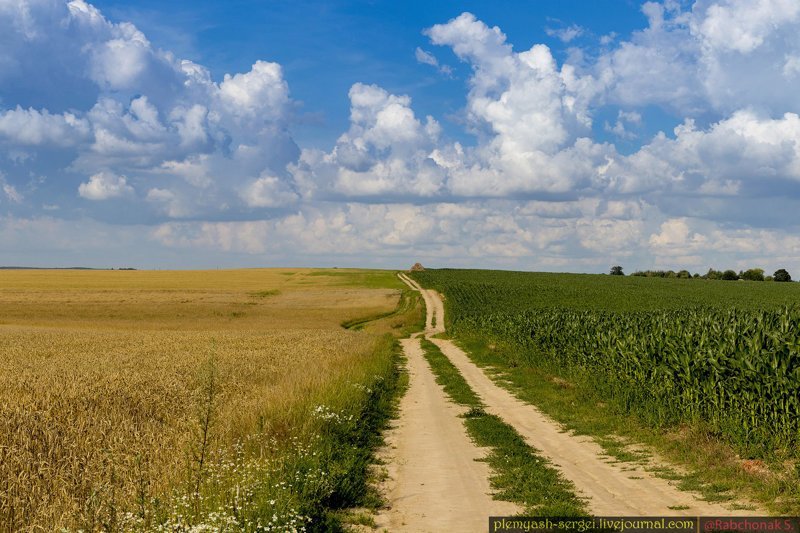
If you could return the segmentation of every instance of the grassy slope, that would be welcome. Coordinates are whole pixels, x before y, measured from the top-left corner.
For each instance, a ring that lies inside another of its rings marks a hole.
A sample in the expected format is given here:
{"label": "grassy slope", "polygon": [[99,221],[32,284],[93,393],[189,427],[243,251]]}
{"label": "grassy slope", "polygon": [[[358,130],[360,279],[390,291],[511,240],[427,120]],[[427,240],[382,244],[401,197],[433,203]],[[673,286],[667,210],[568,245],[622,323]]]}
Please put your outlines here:
{"label": "grassy slope", "polygon": [[[689,473],[661,472],[663,476],[678,479],[683,488],[701,491],[709,499],[725,501],[737,494],[747,495],[776,513],[793,514],[800,512],[800,462],[789,460],[766,462],[741,460],[733,449],[713,436],[699,424],[657,429],[649,428],[633,415],[623,413],[596,395],[590,379],[577,379],[551,368],[509,364],[524,359],[518,356],[513,345],[463,333],[458,340],[476,362],[502,377],[499,383],[509,387],[522,399],[534,404],[555,419],[576,432],[593,436],[614,456],[621,460],[636,460],[641,457],[620,444],[618,437],[647,444],[661,456],[687,469]],[[463,314],[531,308],[551,308],[629,310],[677,308],[687,305],[705,305],[770,309],[793,303],[800,299],[800,284],[661,279],[587,275],[447,270],[416,273],[415,277],[427,287],[435,288],[444,294],[448,322]],[[460,308],[458,291],[480,299],[481,305],[471,309]],[[447,277],[437,277],[437,272],[447,272]]]}

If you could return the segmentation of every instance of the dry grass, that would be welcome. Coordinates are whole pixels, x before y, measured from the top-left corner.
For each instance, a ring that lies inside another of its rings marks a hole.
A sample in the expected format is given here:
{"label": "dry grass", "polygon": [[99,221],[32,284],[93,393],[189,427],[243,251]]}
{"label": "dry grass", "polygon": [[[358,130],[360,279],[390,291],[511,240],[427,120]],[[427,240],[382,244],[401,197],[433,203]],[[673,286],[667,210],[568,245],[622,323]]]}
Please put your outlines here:
{"label": "dry grass", "polygon": [[[167,499],[174,488],[190,483],[203,453],[226,449],[255,435],[268,435],[273,443],[300,435],[314,421],[308,415],[316,404],[335,404],[337,395],[347,395],[348,384],[363,383],[375,369],[371,357],[378,341],[375,334],[339,328],[342,321],[393,309],[400,295],[394,286],[390,275],[340,271],[276,270],[189,272],[137,272],[5,271],[0,276],[0,530],[52,530],[58,527],[100,529],[120,522],[117,515]],[[199,437],[206,414],[210,431]],[[208,395],[208,379],[213,379],[214,390]]]}

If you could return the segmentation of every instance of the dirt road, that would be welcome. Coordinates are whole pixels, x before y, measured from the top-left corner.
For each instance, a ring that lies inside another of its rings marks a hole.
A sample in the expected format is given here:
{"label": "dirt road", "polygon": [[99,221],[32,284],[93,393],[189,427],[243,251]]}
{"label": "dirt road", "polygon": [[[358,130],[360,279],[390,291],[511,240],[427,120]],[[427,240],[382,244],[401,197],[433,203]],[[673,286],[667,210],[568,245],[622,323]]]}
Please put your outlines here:
{"label": "dirt road", "polygon": [[[460,415],[465,410],[450,401],[435,380],[434,376],[424,357],[418,337],[401,340],[409,374],[409,387],[400,404],[400,416],[395,425],[386,435],[387,444],[381,457],[387,464],[388,481],[384,484],[388,508],[376,518],[377,528],[392,531],[434,532],[453,531],[485,531],[488,526],[488,517],[492,515],[507,516],[521,511],[516,505],[492,499],[489,481],[490,471],[486,463],[479,460],[484,454],[469,438]],[[427,309],[435,309],[434,302]],[[428,316],[429,326],[432,316],[430,312]],[[429,332],[436,331],[431,325]]]}
{"label": "dirt road", "polygon": [[[553,462],[566,478],[573,482],[582,496],[587,497],[589,510],[596,515],[716,515],[720,516],[764,514],[763,510],[732,510],[726,505],[699,500],[697,495],[679,490],[664,479],[658,478],[641,467],[630,463],[611,464],[600,446],[589,438],[571,435],[533,406],[518,399],[505,389],[498,386],[458,347],[448,340],[431,339],[455,365],[472,388],[486,404],[487,411],[500,417],[518,431],[528,443]],[[425,290],[406,276],[401,275],[402,280],[413,288],[422,292],[428,311],[427,335],[444,331],[444,308],[441,298],[433,291]]]}

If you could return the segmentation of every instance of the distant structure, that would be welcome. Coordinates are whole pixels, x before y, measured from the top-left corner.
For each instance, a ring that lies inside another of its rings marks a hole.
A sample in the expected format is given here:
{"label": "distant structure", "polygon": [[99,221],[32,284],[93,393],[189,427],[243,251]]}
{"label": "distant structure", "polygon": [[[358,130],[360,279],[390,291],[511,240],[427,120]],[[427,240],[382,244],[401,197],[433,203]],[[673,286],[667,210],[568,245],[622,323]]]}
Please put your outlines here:
{"label": "distant structure", "polygon": [[424,271],[425,269],[422,265],[421,263],[417,262],[411,267],[410,271],[415,272],[420,271]]}

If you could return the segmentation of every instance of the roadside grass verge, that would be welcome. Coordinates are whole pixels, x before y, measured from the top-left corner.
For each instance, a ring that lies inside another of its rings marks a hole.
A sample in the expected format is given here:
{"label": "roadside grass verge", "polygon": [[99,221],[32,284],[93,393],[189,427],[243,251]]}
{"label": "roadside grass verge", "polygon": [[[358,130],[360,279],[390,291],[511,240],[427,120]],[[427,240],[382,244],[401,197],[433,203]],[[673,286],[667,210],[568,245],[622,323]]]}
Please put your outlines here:
{"label": "roadside grass verge", "polygon": [[480,400],[455,367],[436,345],[426,339],[421,339],[423,351],[435,375],[436,380],[455,403],[470,408],[463,416],[468,432],[477,445],[490,449],[485,460],[494,472],[490,481],[493,488],[497,490],[494,498],[520,504],[524,509],[524,514],[530,516],[586,516],[587,511],[583,501],[575,493],[574,486],[568,481],[544,458],[538,455],[535,449],[528,445],[516,431],[497,416],[486,413]]}
{"label": "roadside grass verge", "polygon": [[366,491],[359,505],[353,505],[334,512],[340,525],[344,525],[346,531],[352,530],[352,526],[364,526],[373,527],[375,523],[374,516],[387,504],[380,489],[382,484],[388,477],[384,460],[376,456],[375,452],[381,447],[386,445],[384,431],[388,428],[392,421],[399,417],[400,402],[409,387],[409,378],[407,370],[406,358],[399,343],[395,341],[393,355],[394,359],[395,377],[394,389],[383,411],[386,415],[381,424],[374,433],[377,445],[372,447],[369,466],[366,472]]}
{"label": "roadside grass verge", "polygon": [[675,427],[651,428],[634,414],[627,413],[612,401],[599,397],[590,379],[573,376],[556,369],[523,365],[513,363],[523,359],[513,346],[502,342],[464,335],[455,340],[476,364],[483,368],[499,385],[508,389],[520,399],[536,406],[571,432],[593,437],[613,459],[622,462],[645,462],[650,454],[628,444],[639,443],[654,451],[659,457],[673,464],[677,468],[653,468],[655,475],[677,481],[679,489],[699,492],[705,500],[725,503],[730,501],[732,506],[742,508],[733,502],[737,496],[747,497],[772,512],[784,515],[797,515],[800,511],[800,462],[747,461],[739,457],[730,445],[725,444],[700,423],[682,425]]}

